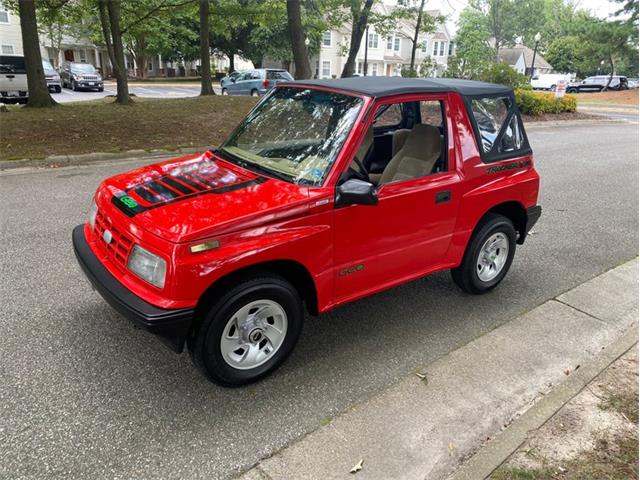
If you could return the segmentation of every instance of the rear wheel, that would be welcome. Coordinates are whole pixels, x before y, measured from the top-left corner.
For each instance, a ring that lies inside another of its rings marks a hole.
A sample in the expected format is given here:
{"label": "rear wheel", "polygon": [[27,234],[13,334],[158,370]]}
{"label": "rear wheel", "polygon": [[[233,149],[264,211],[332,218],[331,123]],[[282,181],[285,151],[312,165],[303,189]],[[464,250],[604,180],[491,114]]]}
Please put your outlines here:
{"label": "rear wheel", "polygon": [[516,245],[516,233],[512,222],[506,217],[496,214],[488,214],[474,233],[467,247],[461,265],[451,271],[454,282],[467,293],[478,294],[486,292],[496,287],[506,275],[514,257]]}
{"label": "rear wheel", "polygon": [[244,385],[253,382],[275,370],[292,351],[300,335],[303,319],[302,301],[298,293],[291,284],[279,276],[266,273],[265,274],[246,278],[215,297],[219,299],[205,311],[202,323],[198,329],[191,334],[188,343],[192,358],[198,367],[209,379],[218,384],[231,387]]}
{"label": "rear wheel", "polygon": [[55,86],[55,90],[54,88],[55,93],[61,93],[62,88],[60,87],[62,86]]}
{"label": "rear wheel", "polygon": [[229,95],[228,90],[225,88],[223,88],[222,91],[222,95]]}
{"label": "rear wheel", "polygon": [[259,95],[259,93],[257,89],[253,89],[252,91],[251,89],[251,96],[256,97],[260,96]]}

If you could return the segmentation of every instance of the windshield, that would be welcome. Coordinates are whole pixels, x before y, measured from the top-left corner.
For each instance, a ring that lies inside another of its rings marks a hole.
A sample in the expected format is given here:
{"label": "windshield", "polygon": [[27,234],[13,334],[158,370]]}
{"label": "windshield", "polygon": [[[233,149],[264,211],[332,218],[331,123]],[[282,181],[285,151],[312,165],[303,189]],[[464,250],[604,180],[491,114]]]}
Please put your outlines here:
{"label": "windshield", "polygon": [[93,65],[89,64],[74,64],[70,67],[73,72],[84,73],[95,73],[96,71]]}
{"label": "windshield", "polygon": [[222,155],[239,164],[247,167],[265,171],[290,182],[317,186],[322,184],[338,154],[357,117],[363,102],[360,98],[336,93],[297,88],[280,88],[274,90],[256,109],[249,114],[221,148]]}
{"label": "windshield", "polygon": [[56,73],[49,61],[45,60],[42,61],[43,65],[43,69],[46,75],[47,74],[52,74]]}

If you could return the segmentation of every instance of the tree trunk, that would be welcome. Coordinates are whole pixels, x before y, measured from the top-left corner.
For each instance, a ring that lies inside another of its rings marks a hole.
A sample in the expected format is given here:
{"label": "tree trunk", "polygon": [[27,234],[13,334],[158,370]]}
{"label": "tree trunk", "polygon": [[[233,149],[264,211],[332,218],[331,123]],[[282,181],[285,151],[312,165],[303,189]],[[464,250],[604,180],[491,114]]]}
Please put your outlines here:
{"label": "tree trunk", "polygon": [[362,8],[359,12],[354,8],[352,8],[353,27],[351,34],[350,45],[347,60],[344,66],[341,76],[342,78],[351,77],[355,71],[355,60],[358,53],[364,32],[368,22],[368,17],[374,0],[366,0]]}
{"label": "tree trunk", "polygon": [[602,91],[606,91],[608,90],[613,78],[615,68],[612,54],[609,54],[609,61],[611,69],[611,74],[610,72],[609,78],[606,85],[605,86]]}
{"label": "tree trunk", "polygon": [[120,27],[120,0],[98,0],[98,4],[102,29],[109,56],[112,66],[114,76],[117,82],[117,91],[116,102],[122,104],[128,104],[132,102],[129,96],[128,86],[127,71],[126,67]]}
{"label": "tree trunk", "polygon": [[311,69],[308,56],[307,47],[305,44],[305,36],[302,25],[300,0],[287,0],[287,5],[288,27],[292,52],[295,66],[295,79],[307,79],[311,78]]}
{"label": "tree trunk", "polygon": [[229,64],[228,73],[231,73],[235,71],[234,57],[235,57],[234,53],[232,52],[227,52],[227,55],[229,59]]}
{"label": "tree trunk", "polygon": [[19,12],[22,35],[24,56],[25,62],[28,86],[28,107],[48,107],[56,105],[49,92],[46,82],[42,63],[37,26],[35,3],[33,0],[18,0]]}
{"label": "tree trunk", "polygon": [[212,84],[210,57],[209,34],[209,0],[200,0],[199,10],[200,18],[200,47],[201,69],[201,96],[210,95],[215,95]]}
{"label": "tree trunk", "polygon": [[413,41],[411,54],[410,67],[411,70],[414,70],[415,62],[415,58],[419,35],[422,23],[422,17],[424,8],[425,0],[421,0],[420,8],[417,19],[415,28]]}

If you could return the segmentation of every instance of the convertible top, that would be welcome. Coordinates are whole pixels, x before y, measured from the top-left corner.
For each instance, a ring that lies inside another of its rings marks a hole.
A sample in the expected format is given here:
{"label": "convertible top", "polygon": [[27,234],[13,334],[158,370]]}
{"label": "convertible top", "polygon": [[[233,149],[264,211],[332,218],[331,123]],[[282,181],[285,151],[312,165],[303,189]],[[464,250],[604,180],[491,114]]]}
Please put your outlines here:
{"label": "convertible top", "polygon": [[483,82],[467,80],[442,78],[431,78],[427,79],[378,76],[369,76],[365,77],[355,77],[335,79],[321,79],[303,80],[292,82],[282,83],[278,86],[302,86],[335,88],[376,98],[408,93],[426,93],[455,92],[465,96],[511,94],[512,88],[507,86]]}

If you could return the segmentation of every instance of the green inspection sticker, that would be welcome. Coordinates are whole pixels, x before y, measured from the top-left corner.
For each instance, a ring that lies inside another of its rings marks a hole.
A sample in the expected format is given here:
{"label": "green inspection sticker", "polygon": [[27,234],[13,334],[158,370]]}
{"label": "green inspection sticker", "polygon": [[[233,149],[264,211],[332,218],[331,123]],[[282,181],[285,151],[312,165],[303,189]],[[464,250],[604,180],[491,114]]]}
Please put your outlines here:
{"label": "green inspection sticker", "polygon": [[130,208],[134,208],[138,206],[137,202],[132,198],[126,195],[119,198],[119,200],[126,206]]}

